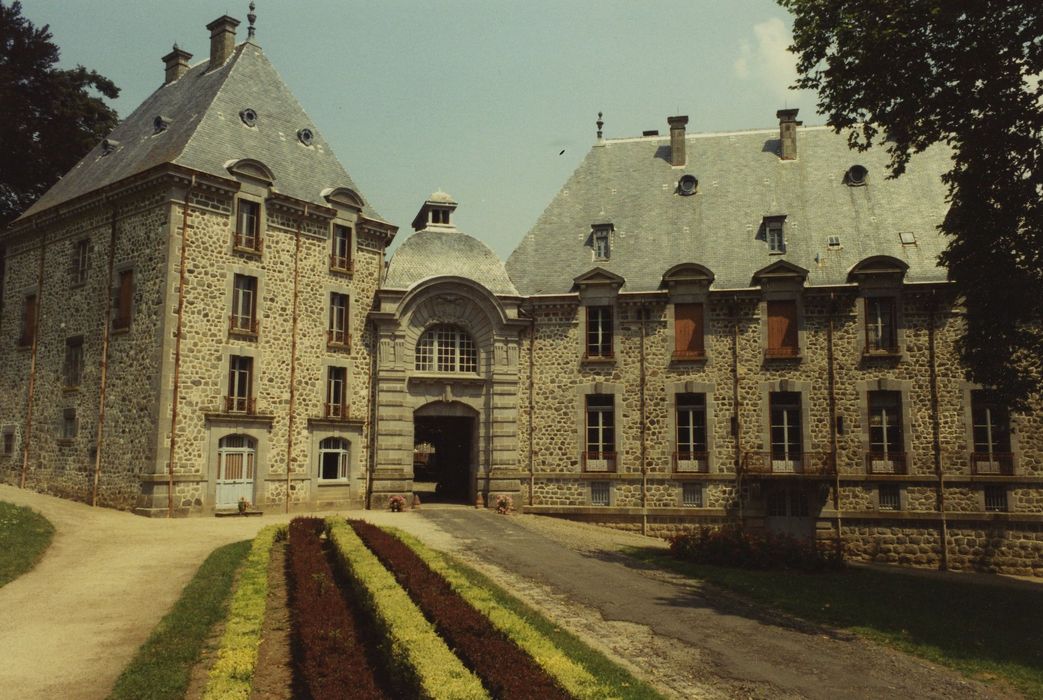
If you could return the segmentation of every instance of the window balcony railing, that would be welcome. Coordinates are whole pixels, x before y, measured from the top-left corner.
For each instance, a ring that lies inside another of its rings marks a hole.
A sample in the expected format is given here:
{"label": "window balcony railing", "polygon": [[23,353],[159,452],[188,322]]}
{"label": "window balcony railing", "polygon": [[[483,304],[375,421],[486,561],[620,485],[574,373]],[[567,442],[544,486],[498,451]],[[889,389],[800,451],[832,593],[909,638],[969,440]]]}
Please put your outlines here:
{"label": "window balcony railing", "polygon": [[903,452],[891,452],[885,453],[875,452],[871,452],[866,455],[866,468],[868,473],[873,474],[908,474],[907,454]]}
{"label": "window balcony railing", "polygon": [[745,474],[789,474],[822,476],[834,474],[835,470],[832,454],[828,452],[806,452],[774,453],[770,451],[753,451],[745,453],[740,470]]}
{"label": "window balcony railing", "polygon": [[764,357],[767,359],[792,359],[800,357],[800,347],[784,346],[779,347],[773,347],[765,348],[764,353]]}
{"label": "window balcony railing", "polygon": [[353,262],[350,257],[331,254],[330,257],[330,270],[338,272],[353,272]]}
{"label": "window balcony railing", "polygon": [[582,456],[583,458],[583,470],[587,472],[616,472],[617,452],[585,451]]}
{"label": "window balcony railing", "polygon": [[350,345],[350,335],[347,330],[328,330],[327,337],[327,346],[346,347]]}
{"label": "window balcony railing", "polygon": [[1004,475],[1009,476],[1014,474],[1014,454],[1007,452],[973,452],[970,456],[970,461],[972,473],[978,475]]}
{"label": "window balcony railing", "polygon": [[250,415],[255,414],[255,399],[251,397],[231,396],[225,396],[225,410],[229,413],[238,413]]}
{"label": "window balcony railing", "polygon": [[707,452],[691,452],[675,451],[673,454],[673,467],[675,472],[686,473],[708,473],[709,469],[709,456]]}
{"label": "window balcony railing", "polygon": [[342,420],[349,420],[349,408],[347,403],[325,403],[325,417],[329,419]]}
{"label": "window balcony railing", "polygon": [[236,334],[257,336],[258,332],[259,323],[257,319],[252,317],[231,315],[229,318],[229,331]]}
{"label": "window balcony railing", "polygon": [[261,236],[251,233],[243,233],[236,231],[234,239],[234,249],[261,254],[263,246]]}

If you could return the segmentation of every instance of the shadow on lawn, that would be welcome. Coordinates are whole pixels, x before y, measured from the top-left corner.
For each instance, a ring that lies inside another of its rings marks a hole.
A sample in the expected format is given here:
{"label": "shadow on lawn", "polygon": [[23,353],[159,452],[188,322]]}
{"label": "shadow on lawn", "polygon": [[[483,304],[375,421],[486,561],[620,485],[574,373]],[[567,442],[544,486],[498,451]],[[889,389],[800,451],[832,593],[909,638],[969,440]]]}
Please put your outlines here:
{"label": "shadow on lawn", "polygon": [[[1018,665],[1011,673],[1043,691],[1043,586],[1036,588],[1008,585],[1003,581],[940,579],[852,566],[844,571],[811,574],[787,571],[755,571],[694,564],[674,560],[663,550],[636,547],[621,554],[605,553],[599,556],[638,569],[661,566],[710,584],[707,594],[687,593],[670,603],[709,606],[722,611],[817,634],[837,634],[836,627],[858,632],[933,660],[947,662],[971,673],[994,670],[987,665]],[[770,609],[786,612],[780,620]]]}

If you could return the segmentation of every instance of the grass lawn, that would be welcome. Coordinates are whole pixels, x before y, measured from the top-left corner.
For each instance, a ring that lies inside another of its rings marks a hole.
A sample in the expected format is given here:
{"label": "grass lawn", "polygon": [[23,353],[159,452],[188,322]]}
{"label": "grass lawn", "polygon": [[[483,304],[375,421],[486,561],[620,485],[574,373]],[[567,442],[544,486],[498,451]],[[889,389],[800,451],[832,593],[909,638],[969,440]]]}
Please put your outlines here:
{"label": "grass lawn", "polygon": [[901,650],[953,668],[981,681],[1006,680],[1030,698],[1043,698],[1043,585],[1034,590],[953,580],[941,580],[855,567],[839,572],[808,574],[781,571],[761,572],[694,564],[675,560],[661,550],[631,549],[629,555],[735,592],[764,605],[815,622],[848,630]]}
{"label": "grass lawn", "polygon": [[617,693],[613,697],[635,700],[647,700],[664,698],[656,690],[570,633],[562,629],[537,612],[506,592],[486,576],[446,555],[447,562],[473,584],[487,590],[499,604],[515,613],[547,638],[574,661],[587,669],[593,676],[606,685],[612,686]]}
{"label": "grass lawn", "polygon": [[231,591],[235,572],[250,550],[251,541],[243,541],[221,547],[213,551],[203,563],[170,611],[160,622],[117,681],[110,698],[141,700],[178,699],[183,698],[188,685],[192,668],[199,658],[206,640],[214,624],[224,617]]}
{"label": "grass lawn", "polygon": [[33,568],[51,542],[55,531],[53,525],[41,515],[30,509],[5,502],[0,502],[0,587],[6,584]]}

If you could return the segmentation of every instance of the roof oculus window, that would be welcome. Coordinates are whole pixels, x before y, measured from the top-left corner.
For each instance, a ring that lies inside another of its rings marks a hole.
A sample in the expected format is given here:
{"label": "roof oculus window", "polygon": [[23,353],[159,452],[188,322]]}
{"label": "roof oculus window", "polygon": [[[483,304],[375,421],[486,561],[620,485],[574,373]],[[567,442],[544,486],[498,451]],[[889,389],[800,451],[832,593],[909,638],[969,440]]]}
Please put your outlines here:
{"label": "roof oculus window", "polygon": [[679,179],[678,186],[678,193],[684,196],[689,196],[696,193],[698,185],[698,180],[693,174],[685,174]]}
{"label": "roof oculus window", "polygon": [[251,108],[246,108],[240,111],[239,115],[243,123],[247,126],[252,127],[256,126],[258,116],[255,110]]}
{"label": "roof oculus window", "polygon": [[166,130],[169,126],[170,122],[170,118],[162,115],[154,117],[153,123],[154,129],[154,133],[158,134]]}
{"label": "roof oculus window", "polygon": [[311,129],[307,128],[298,129],[297,136],[298,140],[305,146],[312,146],[314,139],[314,135]]}
{"label": "roof oculus window", "polygon": [[857,164],[850,167],[846,172],[844,178],[844,183],[853,187],[865,185],[868,173],[868,169],[864,166]]}

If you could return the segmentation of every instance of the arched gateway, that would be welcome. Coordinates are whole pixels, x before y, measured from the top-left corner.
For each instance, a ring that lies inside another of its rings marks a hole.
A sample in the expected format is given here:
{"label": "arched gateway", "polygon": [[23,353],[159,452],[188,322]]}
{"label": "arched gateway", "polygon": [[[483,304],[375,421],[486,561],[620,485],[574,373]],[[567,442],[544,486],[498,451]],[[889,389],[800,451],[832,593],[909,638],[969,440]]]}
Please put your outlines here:
{"label": "arched gateway", "polygon": [[471,503],[492,493],[509,493],[518,501],[522,482],[517,463],[517,433],[521,335],[529,324],[518,316],[520,298],[496,255],[480,241],[458,231],[449,219],[456,205],[447,194],[435,193],[425,203],[413,224],[416,232],[398,249],[389,264],[384,284],[378,293],[377,309],[369,314],[376,331],[377,359],[375,371],[375,456],[369,492],[371,507],[382,508],[391,495],[433,494],[437,499]]}

